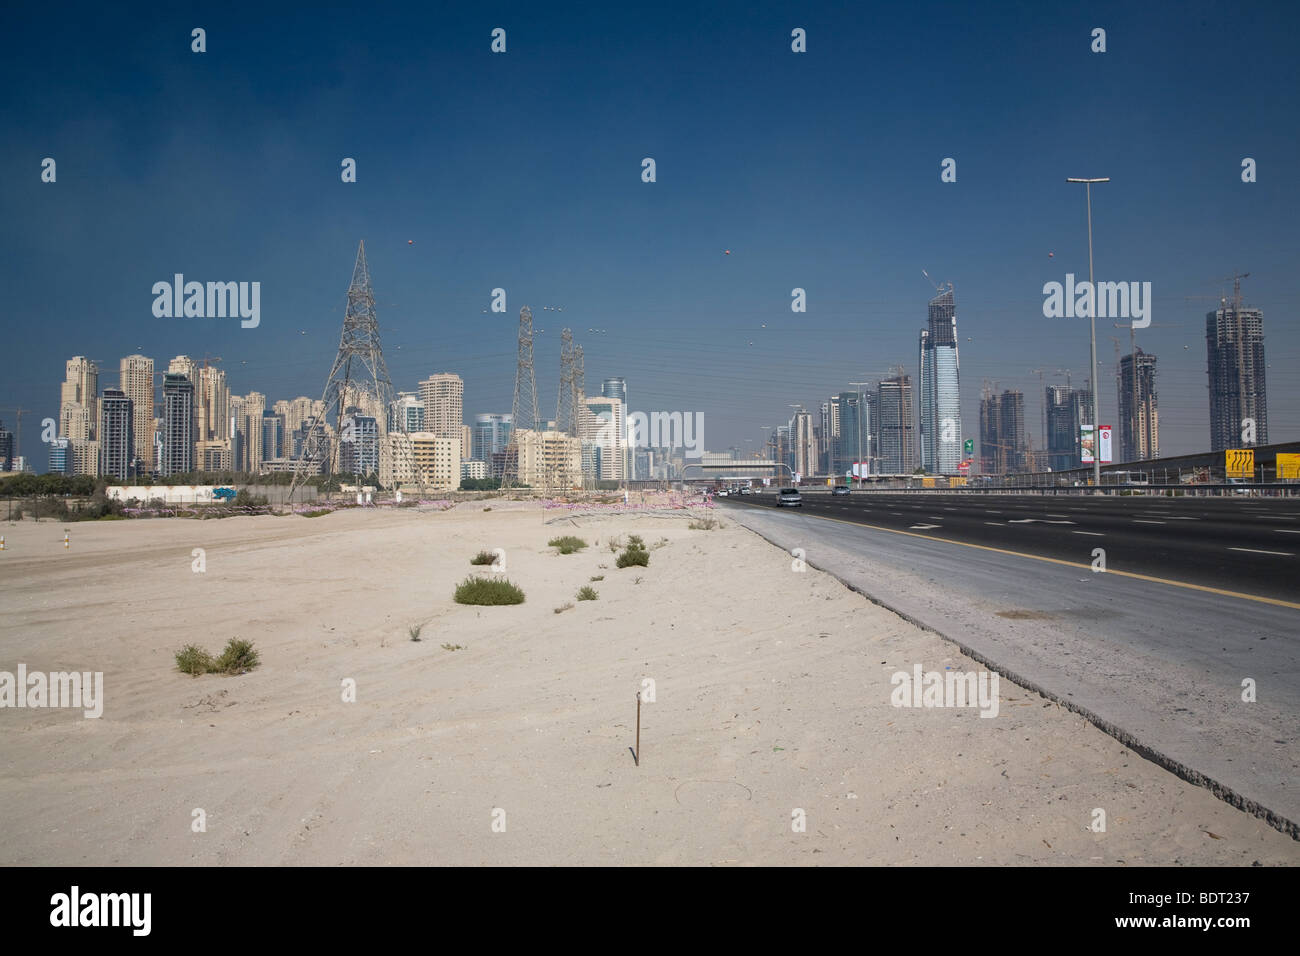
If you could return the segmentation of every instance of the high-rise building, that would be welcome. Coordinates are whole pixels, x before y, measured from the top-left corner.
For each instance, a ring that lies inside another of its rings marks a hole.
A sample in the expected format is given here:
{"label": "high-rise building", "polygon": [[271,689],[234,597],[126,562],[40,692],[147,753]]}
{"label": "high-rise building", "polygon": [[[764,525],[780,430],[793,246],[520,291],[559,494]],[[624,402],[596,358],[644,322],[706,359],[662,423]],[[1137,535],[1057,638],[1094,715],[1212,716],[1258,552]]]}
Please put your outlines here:
{"label": "high-rise building", "polygon": [[101,415],[98,429],[100,452],[99,474],[125,481],[134,476],[132,472],[132,460],[137,458],[134,431],[135,419],[133,401],[123,389],[106,388],[100,403]]}
{"label": "high-rise building", "polygon": [[416,393],[406,392],[400,392],[390,407],[388,425],[388,431],[413,433],[419,431],[425,431],[425,419],[424,404]]}
{"label": "high-rise building", "polygon": [[364,476],[379,473],[380,438],[377,420],[371,416],[361,415],[358,407],[347,408],[343,421],[343,431],[340,436],[339,459],[339,473]]}
{"label": "high-rise building", "polygon": [[803,408],[798,408],[790,420],[789,427],[792,460],[791,465],[793,473],[805,478],[809,478],[816,474],[818,454],[812,415]]}
{"label": "high-rise building", "polygon": [[163,390],[162,459],[158,464],[159,473],[164,477],[195,471],[195,444],[194,381],[183,373],[164,373]]}
{"label": "high-rise building", "polygon": [[[74,464],[70,438],[56,438],[50,443],[49,452],[49,472],[55,474],[70,475],[74,474],[73,468]],[[0,448],[0,457],[4,454],[2,446]],[[0,445],[3,445],[3,438],[0,438]]]}
{"label": "high-rise building", "polygon": [[493,455],[505,451],[509,443],[510,432],[512,427],[512,414],[481,413],[475,415],[471,443],[471,458],[478,460],[491,461]]}
{"label": "high-rise building", "polygon": [[518,475],[521,483],[534,489],[552,493],[567,492],[580,482],[583,466],[584,441],[553,429],[542,430],[518,429],[515,435],[518,458]]}
{"label": "high-rise building", "polygon": [[[1212,451],[1268,443],[1268,425],[1264,344],[1262,330],[1262,310],[1255,308],[1244,308],[1225,299],[1219,309],[1206,314],[1207,361],[1210,409],[1210,438]],[[1251,421],[1254,441],[1248,441]]]}
{"label": "high-rise building", "polygon": [[425,429],[435,435],[460,441],[463,421],[463,381],[458,375],[451,373],[437,373],[419,383],[419,393],[425,409]]}
{"label": "high-rise building", "polygon": [[236,471],[257,472],[263,462],[262,445],[262,420],[265,409],[265,395],[254,391],[245,396],[231,396],[230,401],[230,410],[232,422],[232,466]]}
{"label": "high-rise building", "polygon": [[[588,396],[578,411],[578,433],[582,447],[582,470],[591,477],[602,480],[622,480],[626,479],[627,443],[626,411],[622,401],[618,397]],[[559,476],[558,483],[567,489],[577,476]]]}
{"label": "high-rise building", "polygon": [[3,427],[3,421],[0,421],[0,471],[7,472],[11,470],[15,455],[14,440],[14,434]]}
{"label": "high-rise building", "polygon": [[262,427],[263,435],[262,440],[263,460],[280,459],[285,457],[285,432],[283,416],[271,409],[263,412]]}
{"label": "high-rise building", "polygon": [[911,376],[900,373],[893,377],[880,381],[878,391],[877,437],[879,452],[879,471],[883,474],[911,474],[916,468],[916,447]]}
{"label": "high-rise building", "polygon": [[1155,387],[1156,357],[1139,349],[1135,353],[1121,356],[1118,392],[1118,424],[1120,452],[1119,462],[1130,462],[1159,458],[1159,426],[1157,397]]}
{"label": "high-rise building", "polygon": [[[132,432],[134,444],[133,457],[140,459],[144,472],[152,472],[157,464],[154,459],[153,426],[155,416],[154,359],[136,354],[122,358],[120,364],[120,390],[131,400],[133,412]],[[102,454],[109,453],[106,446]]]}
{"label": "high-rise building", "polygon": [[88,441],[95,439],[98,422],[97,398],[98,392],[98,369],[96,363],[82,356],[75,356],[67,362],[65,380],[61,385],[60,404],[59,434],[74,441]]}
{"label": "high-rise building", "polygon": [[929,302],[928,327],[920,333],[919,455],[921,467],[931,474],[956,475],[963,457],[963,443],[961,425],[958,352],[954,293],[951,287]]}
{"label": "high-rise building", "polygon": [[998,395],[985,384],[980,407],[980,469],[983,474],[1009,474],[1025,472],[1028,460],[1028,442],[1025,430],[1023,393],[1017,390],[1007,390]]}
{"label": "high-rise building", "polygon": [[1054,471],[1062,471],[1080,466],[1077,450],[1079,437],[1074,420],[1074,409],[1071,402],[1072,389],[1063,385],[1047,385],[1045,391],[1047,435],[1045,441],[1048,458],[1047,467]]}
{"label": "high-rise building", "polygon": [[627,408],[627,388],[625,380],[620,377],[613,377],[603,380],[601,387],[601,396],[605,398],[614,398],[623,403],[624,410]]}

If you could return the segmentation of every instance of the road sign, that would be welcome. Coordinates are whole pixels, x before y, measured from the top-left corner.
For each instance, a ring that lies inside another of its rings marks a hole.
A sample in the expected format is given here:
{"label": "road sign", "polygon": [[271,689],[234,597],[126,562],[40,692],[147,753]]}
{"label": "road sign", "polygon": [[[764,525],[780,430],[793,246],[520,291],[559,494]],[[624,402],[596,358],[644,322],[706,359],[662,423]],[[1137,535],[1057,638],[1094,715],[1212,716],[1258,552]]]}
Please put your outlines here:
{"label": "road sign", "polygon": [[1227,478],[1244,478],[1248,479],[1254,477],[1255,454],[1253,449],[1225,449],[1225,470]]}
{"label": "road sign", "polygon": [[969,473],[971,463],[968,459],[959,463],[958,467],[959,473],[964,475]]}
{"label": "road sign", "polygon": [[1098,447],[1100,462],[1104,464],[1112,463],[1112,426],[1106,425],[1101,425],[1098,430]]}
{"label": "road sign", "polygon": [[1292,453],[1277,453],[1276,458],[1276,476],[1278,480],[1300,479],[1300,454]]}
{"label": "road sign", "polygon": [[973,455],[974,449],[974,438],[967,438],[964,443],[964,454],[969,457]]}

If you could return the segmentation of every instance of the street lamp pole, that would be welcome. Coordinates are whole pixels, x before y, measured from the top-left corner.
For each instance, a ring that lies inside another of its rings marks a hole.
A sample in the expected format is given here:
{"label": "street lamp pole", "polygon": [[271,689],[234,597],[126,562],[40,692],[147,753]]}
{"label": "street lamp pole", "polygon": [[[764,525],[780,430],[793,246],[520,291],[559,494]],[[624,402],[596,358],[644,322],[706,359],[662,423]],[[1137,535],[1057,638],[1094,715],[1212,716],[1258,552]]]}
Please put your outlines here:
{"label": "street lamp pole", "polygon": [[1100,467],[1100,444],[1099,391],[1095,324],[1096,308],[1096,289],[1094,278],[1091,208],[1090,192],[1092,184],[1109,182],[1110,178],[1067,178],[1067,182],[1085,184],[1087,212],[1088,232],[1090,307],[1091,378],[1093,433],[1094,494],[1101,494]]}

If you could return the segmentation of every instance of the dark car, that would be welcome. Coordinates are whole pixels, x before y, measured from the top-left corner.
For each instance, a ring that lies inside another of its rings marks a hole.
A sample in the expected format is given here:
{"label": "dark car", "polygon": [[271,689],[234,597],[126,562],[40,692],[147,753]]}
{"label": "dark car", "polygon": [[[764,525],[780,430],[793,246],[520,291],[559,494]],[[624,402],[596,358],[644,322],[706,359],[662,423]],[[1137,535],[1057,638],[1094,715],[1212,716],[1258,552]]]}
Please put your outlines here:
{"label": "dark car", "polygon": [[776,503],[778,507],[792,506],[801,507],[802,503],[801,496],[796,488],[783,488],[777,494],[776,499]]}
{"label": "dark car", "polygon": [[850,490],[849,486],[844,486],[834,486],[832,490],[832,495],[850,495]]}

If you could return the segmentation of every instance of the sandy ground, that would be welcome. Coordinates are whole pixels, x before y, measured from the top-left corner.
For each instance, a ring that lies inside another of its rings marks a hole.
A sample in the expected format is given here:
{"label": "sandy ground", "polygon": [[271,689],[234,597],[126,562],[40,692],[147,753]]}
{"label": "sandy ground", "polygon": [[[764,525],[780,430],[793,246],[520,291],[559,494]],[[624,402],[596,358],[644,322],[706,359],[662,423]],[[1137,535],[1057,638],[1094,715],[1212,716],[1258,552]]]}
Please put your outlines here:
{"label": "sandy ground", "polygon": [[[898,670],[980,670],[947,641],[914,627],[816,571],[793,572],[791,558],[725,518],[721,530],[689,530],[685,519],[626,514],[569,518],[559,511],[472,505],[445,512],[347,511],[320,518],[282,517],[82,523],[68,526],[46,522],[5,525],[0,564],[0,671],[103,670],[106,704],[97,721],[76,710],[0,709],[0,864],[1197,864],[1296,864],[1300,844],[1145,761],[1079,718],[1003,680],[999,716],[981,719],[975,710],[892,707],[890,675]],[[506,575],[528,593],[523,606],[478,608],[453,603],[454,585],[472,572],[468,557],[494,547],[506,551]],[[173,652],[191,641],[217,652],[231,636],[254,639],[264,664],[245,676],[190,678],[175,671]],[[652,546],[650,567],[616,570],[608,542],[638,532]],[[654,679],[655,701],[642,707],[642,766],[632,762],[637,694],[644,678]],[[571,532],[593,543],[582,553],[560,557],[545,542]],[[600,597],[556,614],[588,582]],[[206,550],[206,571],[192,571],[194,547]],[[1091,831],[1095,807],[1106,812],[1106,832]],[[356,681],[356,702],[343,702],[344,679]],[[195,810],[202,810],[207,831],[194,833]],[[407,638],[412,624],[424,624],[419,643]]]}

